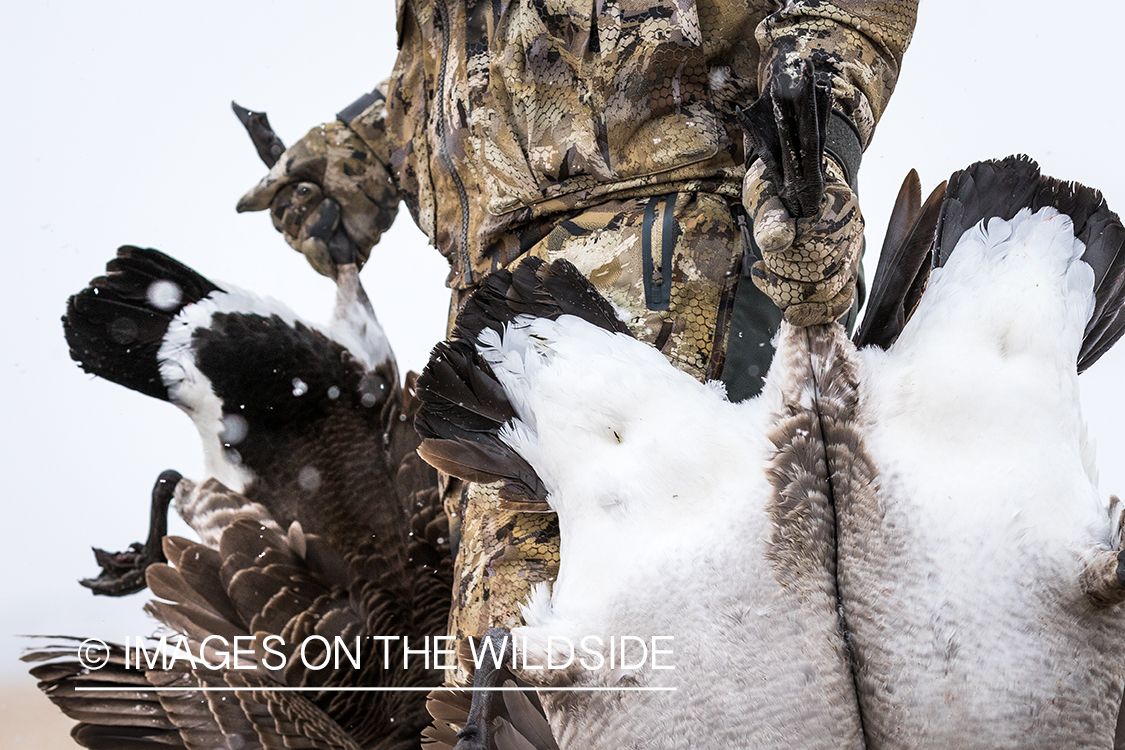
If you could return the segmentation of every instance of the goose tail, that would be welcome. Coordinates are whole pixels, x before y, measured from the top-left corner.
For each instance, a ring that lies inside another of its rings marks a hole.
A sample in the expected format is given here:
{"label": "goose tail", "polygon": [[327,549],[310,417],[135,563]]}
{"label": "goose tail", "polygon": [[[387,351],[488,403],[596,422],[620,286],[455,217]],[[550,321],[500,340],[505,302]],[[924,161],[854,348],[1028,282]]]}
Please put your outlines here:
{"label": "goose tail", "polygon": [[562,260],[547,263],[539,258],[529,257],[512,271],[502,269],[492,273],[466,303],[457,317],[453,338],[475,342],[483,330],[490,329],[499,334],[520,315],[555,320],[564,315],[573,315],[606,330],[629,334],[625,322],[612,305],[572,263]]}
{"label": "goose tail", "polygon": [[518,323],[517,319],[540,318],[554,320],[570,314],[606,330],[628,334],[626,325],[615,309],[571,263],[561,260],[548,264],[538,258],[528,258],[513,271],[499,270],[488,277],[480,289],[469,298],[457,319],[452,342],[438,344],[416,385],[422,406],[414,423],[423,441],[418,453],[437,469],[466,480],[481,483],[505,481],[500,498],[511,509],[546,510],[547,489],[530,464],[511,444],[534,443],[534,428],[519,419],[519,410],[487,361],[474,346],[485,338],[496,343]]}
{"label": "goose tail", "polygon": [[1086,324],[1077,358],[1078,372],[1084,371],[1113,346],[1125,331],[1125,315],[1121,314],[1125,298],[1125,229],[1116,213],[1110,210],[1100,192],[1077,183],[1058,180],[1041,174],[1038,165],[1028,157],[1020,155],[999,160],[978,162],[952,176],[937,222],[933,259],[935,267],[944,267],[964,234],[980,222],[995,217],[1008,221],[1024,208],[1036,212],[1047,206],[1071,218],[1074,236],[1085,246],[1080,257],[1093,271],[1094,309]]}
{"label": "goose tail", "polygon": [[192,269],[157,250],[124,246],[118,249],[116,258],[107,263],[105,275],[93,279],[87,287],[70,298],[62,322],[71,357],[87,372],[156,398],[170,400],[169,394],[160,373],[158,354],[172,320],[185,307],[206,297],[221,288]]}

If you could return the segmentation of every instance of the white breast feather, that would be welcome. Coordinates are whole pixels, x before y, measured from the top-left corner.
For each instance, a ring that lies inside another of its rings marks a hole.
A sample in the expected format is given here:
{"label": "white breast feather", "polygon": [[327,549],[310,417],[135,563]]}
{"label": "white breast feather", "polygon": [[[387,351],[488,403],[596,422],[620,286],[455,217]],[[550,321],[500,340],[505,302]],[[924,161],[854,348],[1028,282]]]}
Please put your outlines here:
{"label": "white breast feather", "polygon": [[[192,337],[196,330],[210,327],[214,314],[233,313],[270,317],[275,315],[292,328],[299,322],[343,346],[369,370],[393,355],[382,330],[370,309],[357,304],[338,305],[331,326],[327,327],[302,320],[287,306],[270,298],[264,298],[232,287],[228,287],[182,309],[171,322],[158,355],[161,376],[171,401],[191,417],[202,438],[206,471],[233,491],[243,492],[254,477],[251,471],[229,460],[224,451],[220,437],[224,430],[222,400],[215,394],[210,381],[197,367],[192,346]],[[356,294],[362,294],[362,287],[343,283],[339,298],[356,299]],[[229,410],[236,413],[236,405]]]}
{"label": "white breast feather", "polygon": [[910,551],[890,564],[888,579],[873,587],[887,598],[872,610],[896,612],[895,621],[885,623],[882,647],[897,657],[886,678],[920,714],[898,720],[916,727],[942,727],[935,741],[954,743],[1039,725],[1060,695],[1081,690],[1082,670],[1094,669],[1089,645],[1102,621],[1079,618],[1088,607],[1078,584],[1080,569],[1093,548],[1109,549],[1114,533],[1105,502],[1098,497],[1093,457],[1079,403],[1076,358],[1093,306],[1093,277],[1069,218],[1047,207],[1032,215],[1026,208],[1009,222],[998,219],[965,232],[944,269],[936,269],[914,316],[890,351],[862,351],[861,383],[868,448],[880,470],[881,532]]}

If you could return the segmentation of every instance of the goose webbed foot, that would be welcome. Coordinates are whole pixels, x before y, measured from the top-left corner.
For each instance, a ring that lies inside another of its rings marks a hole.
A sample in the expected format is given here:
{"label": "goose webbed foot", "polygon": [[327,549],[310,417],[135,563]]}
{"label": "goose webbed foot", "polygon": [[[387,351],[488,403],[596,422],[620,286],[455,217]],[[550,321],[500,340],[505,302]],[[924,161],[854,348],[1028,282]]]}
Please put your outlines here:
{"label": "goose webbed foot", "polygon": [[97,563],[103,571],[95,578],[80,579],[80,584],[92,590],[95,595],[122,596],[138,592],[146,588],[144,572],[148,565],[144,553],[144,545],[134,541],[127,550],[113,553],[96,547],[92,548]]}
{"label": "goose webbed foot", "polygon": [[475,670],[473,684],[474,690],[469,713],[465,725],[457,735],[459,740],[454,750],[490,750],[491,744],[492,723],[499,711],[497,700],[500,694],[483,688],[494,688],[506,678],[510,678],[512,674],[502,665],[512,657],[513,647],[510,631],[505,628],[490,628],[484,635],[476,651],[480,658]]}
{"label": "goose webbed foot", "polygon": [[167,561],[163,553],[162,541],[167,532],[167,513],[176,486],[182,477],[177,471],[165,470],[158,478],[153,488],[150,515],[150,526],[147,541],[143,544],[134,541],[126,551],[113,553],[94,547],[95,560],[103,570],[96,578],[82,579],[80,583],[93,591],[94,595],[123,596],[144,590],[146,586],[145,572],[150,565]]}

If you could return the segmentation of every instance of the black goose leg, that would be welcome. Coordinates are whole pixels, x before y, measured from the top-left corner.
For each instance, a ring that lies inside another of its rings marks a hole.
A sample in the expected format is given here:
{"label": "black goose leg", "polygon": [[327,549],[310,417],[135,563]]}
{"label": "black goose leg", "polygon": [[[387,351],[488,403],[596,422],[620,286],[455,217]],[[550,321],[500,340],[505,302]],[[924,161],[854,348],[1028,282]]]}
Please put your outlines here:
{"label": "black goose leg", "polygon": [[[477,653],[484,655],[474,674],[473,687],[477,689],[473,694],[469,713],[465,726],[458,734],[459,741],[453,750],[489,750],[491,746],[491,724],[497,714],[496,701],[500,694],[480,688],[494,688],[511,674],[502,664],[513,655],[513,646],[510,631],[505,628],[490,628],[483,637]],[[492,654],[499,654],[495,660]]]}
{"label": "black goose leg", "polygon": [[183,476],[173,470],[166,470],[160,474],[153,487],[148,538],[144,544],[132,543],[127,551],[112,553],[94,547],[95,559],[103,570],[96,578],[79,580],[81,584],[92,590],[95,595],[122,596],[138,592],[146,588],[145,571],[150,564],[167,562],[162,549],[162,541],[167,532],[167,522],[168,508],[174,494],[175,487]]}

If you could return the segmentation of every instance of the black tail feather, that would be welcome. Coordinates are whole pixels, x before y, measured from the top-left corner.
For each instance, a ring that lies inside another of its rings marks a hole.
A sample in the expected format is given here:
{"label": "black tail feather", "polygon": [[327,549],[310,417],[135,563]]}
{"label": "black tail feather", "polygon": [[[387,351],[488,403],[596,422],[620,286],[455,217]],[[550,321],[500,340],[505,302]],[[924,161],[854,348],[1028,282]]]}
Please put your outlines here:
{"label": "black tail feather", "polygon": [[911,170],[904,182],[896,201],[880,256],[864,320],[854,339],[858,347],[873,345],[886,349],[897,339],[921,298],[931,267],[931,250],[940,208],[945,194],[946,183],[939,185],[922,205],[919,179],[915,171]]}
{"label": "black tail feather", "polygon": [[983,220],[995,217],[1010,221],[1020,209],[1033,205],[1040,178],[1038,165],[1027,156],[1013,156],[1003,160],[979,162],[954,174],[949,181],[945,199],[938,219],[934,263],[935,267],[943,267],[963,233]]}
{"label": "black tail feather", "polygon": [[[550,301],[548,310],[531,312],[554,320],[561,315],[574,315],[598,327],[615,332],[629,334],[626,325],[616,314],[608,300],[599,293],[591,282],[570,261],[558,260],[549,264],[537,263],[529,266],[528,270],[535,269],[534,278],[542,291]],[[514,273],[514,283],[522,288],[532,281],[532,276],[521,267]]]}
{"label": "black tail feather", "polygon": [[437,344],[429,363],[417,381],[417,393],[423,405],[415,420],[416,428],[423,441],[418,450],[425,460],[440,470],[468,481],[485,483],[503,480],[507,483],[503,495],[508,500],[536,503],[546,503],[546,490],[530,464],[499,439],[499,429],[516,415],[489,367],[467,340]]}
{"label": "black tail feather", "polygon": [[[497,429],[516,415],[501,386],[486,364],[468,341],[459,340],[449,343],[439,343],[431,356],[429,364],[415,384],[416,392],[425,405],[425,420],[447,415],[452,409],[463,413],[458,421],[461,428],[473,432],[483,432]],[[437,435],[423,433],[423,437],[432,437]]]}
{"label": "black tail feather", "polygon": [[[125,246],[118,249],[118,256],[106,265],[106,275],[93,279],[87,287],[69,299],[63,325],[71,356],[85,371],[154,397],[167,400],[168,394],[160,376],[157,355],[170,322],[182,308],[205,297],[219,288],[190,268],[156,250]],[[165,287],[153,286],[161,281],[170,283]]]}
{"label": "black tail feather", "polygon": [[418,454],[438,469],[467,481],[482,483],[505,481],[499,496],[507,503],[518,503],[526,509],[545,509],[547,491],[531,466],[499,438],[499,430],[517,415],[487,362],[475,351],[474,344],[486,328],[502,334],[505,325],[524,315],[554,320],[564,315],[575,315],[594,325],[614,332],[629,333],[624,322],[618,318],[612,306],[574,265],[562,259],[549,264],[530,256],[511,271],[503,269],[490,275],[459,312],[452,342],[438,344],[415,388],[423,405],[414,422],[423,441]]}
{"label": "black tail feather", "polygon": [[979,162],[952,176],[938,222],[935,265],[943,266],[963,233],[984,219],[999,217],[1009,221],[1021,209],[1027,207],[1035,211],[1050,205],[1073,220],[1075,236],[1087,246],[1083,258],[1095,273],[1095,310],[1087,326],[1078,359],[1079,373],[1088,368],[1125,333],[1125,317],[1121,314],[1125,300],[1125,229],[1116,213],[1110,210],[1100,192],[1076,183],[1061,181],[1041,174],[1038,165],[1027,156],[1013,156],[1002,160]]}
{"label": "black tail feather", "polygon": [[616,315],[611,305],[573,264],[565,260],[558,260],[548,264],[536,257],[529,257],[512,271],[502,269],[492,273],[469,299],[458,315],[452,338],[475,341],[482,330],[489,329],[502,333],[504,325],[522,315],[554,320],[563,315],[574,315],[596,326],[615,332],[628,333],[626,326]]}

